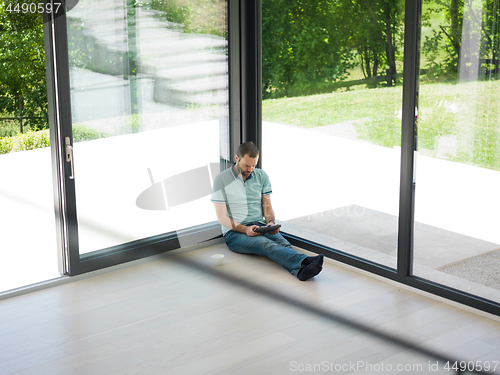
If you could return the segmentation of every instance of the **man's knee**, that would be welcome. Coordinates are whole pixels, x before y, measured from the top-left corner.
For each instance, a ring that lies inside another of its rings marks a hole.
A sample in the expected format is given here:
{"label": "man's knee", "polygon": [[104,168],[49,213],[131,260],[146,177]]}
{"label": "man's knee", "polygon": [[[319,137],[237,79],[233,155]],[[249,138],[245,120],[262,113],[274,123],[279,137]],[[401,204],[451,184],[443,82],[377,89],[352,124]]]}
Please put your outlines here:
{"label": "man's knee", "polygon": [[279,241],[267,238],[263,243],[264,248],[269,252],[274,252],[283,250],[283,247],[286,245],[281,241]]}
{"label": "man's knee", "polygon": [[292,245],[279,233],[274,236],[276,238],[273,238],[274,242],[275,242],[281,245],[282,246],[288,247],[288,248],[292,249]]}

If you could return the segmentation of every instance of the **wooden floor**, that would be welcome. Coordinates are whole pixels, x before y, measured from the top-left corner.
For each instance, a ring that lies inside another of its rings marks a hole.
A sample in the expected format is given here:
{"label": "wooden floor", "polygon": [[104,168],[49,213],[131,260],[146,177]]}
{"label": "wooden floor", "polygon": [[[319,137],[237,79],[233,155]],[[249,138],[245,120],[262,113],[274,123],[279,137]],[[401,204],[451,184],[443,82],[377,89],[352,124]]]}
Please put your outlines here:
{"label": "wooden floor", "polygon": [[[448,358],[478,362],[500,371],[500,322],[470,311],[420,295],[327,261],[320,276],[306,282],[300,282],[275,263],[259,256],[232,254],[223,243],[188,251],[181,250],[90,277],[0,301],[0,374],[80,374],[85,375],[114,374],[295,374],[307,373],[404,374],[448,374],[445,362],[410,350],[401,343],[391,343],[384,339],[388,335],[437,353]],[[224,266],[212,266],[210,256],[220,252],[226,255]]]}

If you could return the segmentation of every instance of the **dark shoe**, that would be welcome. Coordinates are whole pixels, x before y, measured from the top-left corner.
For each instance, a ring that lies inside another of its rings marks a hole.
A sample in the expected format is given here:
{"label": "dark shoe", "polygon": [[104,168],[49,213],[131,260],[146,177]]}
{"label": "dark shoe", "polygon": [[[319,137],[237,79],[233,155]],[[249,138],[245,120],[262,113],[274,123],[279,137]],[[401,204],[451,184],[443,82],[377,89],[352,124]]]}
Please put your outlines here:
{"label": "dark shoe", "polygon": [[320,273],[322,269],[323,258],[322,254],[321,257],[315,260],[311,263],[305,266],[298,272],[297,277],[300,281],[305,281],[315,276]]}
{"label": "dark shoe", "polygon": [[311,256],[306,258],[302,261],[302,265],[305,266],[306,266],[317,260],[321,261],[320,262],[321,267],[322,266],[324,258],[324,255],[322,254],[318,255],[313,257],[314,256]]}

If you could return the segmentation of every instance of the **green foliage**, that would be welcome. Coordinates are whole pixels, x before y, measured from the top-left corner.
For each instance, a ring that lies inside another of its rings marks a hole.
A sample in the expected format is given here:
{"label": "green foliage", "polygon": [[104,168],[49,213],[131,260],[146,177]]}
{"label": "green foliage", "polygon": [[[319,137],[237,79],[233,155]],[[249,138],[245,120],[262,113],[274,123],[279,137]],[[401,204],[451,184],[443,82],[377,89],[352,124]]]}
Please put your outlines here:
{"label": "green foliage", "polygon": [[35,131],[29,131],[26,133],[20,134],[14,137],[14,143],[12,151],[17,152],[22,151],[33,150],[33,149],[49,147],[50,145],[50,139],[49,130]]}
{"label": "green foliage", "polygon": [[[429,81],[444,81],[457,80],[459,71],[459,59],[464,61],[463,67],[464,71],[460,72],[461,77],[466,77],[469,73],[487,78],[491,73],[495,78],[495,70],[499,70],[498,60],[500,56],[500,20],[498,16],[499,4],[497,0],[486,0],[479,2],[475,2],[459,0],[425,0],[424,26],[429,26],[434,18],[439,20],[433,26],[432,35],[425,35],[422,41],[422,52],[426,60],[426,76]],[[476,72],[469,72],[470,64],[466,63],[480,60],[480,70]],[[475,41],[476,37],[479,44]],[[474,47],[478,47],[476,51]]]}
{"label": "green foliage", "polygon": [[227,25],[226,20],[227,3],[222,1],[214,0],[150,0],[148,6],[153,9],[161,11],[166,13],[166,20],[172,22],[182,25],[182,29],[186,33],[207,34],[219,36],[226,38],[228,37]]}
{"label": "green foliage", "polygon": [[[31,150],[39,148],[50,147],[50,138],[49,129],[40,131],[33,131],[31,130],[25,133],[12,136],[6,136],[0,137],[0,154],[4,154],[12,152],[17,152]],[[109,137],[111,136],[107,133],[98,131],[87,126],[79,125],[73,125],[73,138],[74,142],[80,142]]]}
{"label": "green foliage", "polygon": [[398,46],[403,45],[404,29],[404,2],[400,0],[354,0],[350,1],[340,1],[343,15],[342,19],[349,19],[350,39],[351,46],[356,49],[361,67],[366,78],[375,77],[381,73],[386,74],[388,69],[389,78],[386,85],[392,86],[396,81],[397,72],[396,67],[396,60],[402,60]]}
{"label": "green foliage", "polygon": [[335,84],[346,79],[355,64],[360,64],[367,79],[389,70],[388,86],[396,81],[396,60],[401,58],[397,46],[402,44],[404,15],[402,0],[318,0],[314,1],[262,0],[262,63],[263,99],[296,96],[335,91]]}
{"label": "green foliage", "polygon": [[219,36],[228,39],[227,20],[227,2],[216,0],[207,1],[203,0],[185,0],[192,12],[192,20],[190,25],[189,32],[201,34],[207,34]]}
{"label": "green foliage", "polygon": [[111,135],[107,133],[99,131],[87,126],[75,124],[72,129],[73,137],[73,142],[80,142],[98,139],[103,138],[110,137]]}
{"label": "green foliage", "polygon": [[13,139],[10,137],[0,137],[0,154],[5,154],[11,152],[13,145]]}
{"label": "green foliage", "polygon": [[190,26],[191,22],[191,9],[186,5],[180,5],[177,1],[173,0],[151,0],[150,4],[149,4],[152,9],[158,10],[166,13],[166,20],[172,22],[177,23],[183,25],[184,31],[189,31]]}
{"label": "green foliage", "polygon": [[263,98],[267,98],[311,94],[323,90],[335,82],[345,79],[347,75],[347,70],[352,66],[351,62],[353,53],[348,45],[348,34],[340,27],[342,23],[333,1],[325,0],[311,1],[266,0],[262,1],[262,68]]}
{"label": "green foliage", "polygon": [[6,137],[0,138],[0,154],[3,154],[11,152],[17,152],[31,150],[39,148],[50,147],[50,139],[49,130],[35,131],[31,131],[11,137]]}
{"label": "green foliage", "polygon": [[19,132],[19,124],[15,121],[6,120],[4,121],[0,121],[0,138],[3,137],[9,137],[17,135]]}
{"label": "green foliage", "polygon": [[25,124],[32,128],[42,129],[47,127],[47,103],[43,27],[42,17],[38,13],[15,11],[17,5],[24,6],[33,4],[35,8],[40,1],[36,0],[13,0],[8,2],[0,2],[0,112],[5,112],[17,117],[23,117]]}
{"label": "green foliage", "polygon": [[463,10],[463,0],[424,0],[425,10],[423,14],[423,26],[432,26],[431,35],[425,35],[421,41],[422,45],[421,51],[425,58],[427,64],[422,67],[427,70],[426,75],[427,80],[434,81],[446,81],[455,79],[458,71],[458,61],[460,53],[461,38],[462,34]]}

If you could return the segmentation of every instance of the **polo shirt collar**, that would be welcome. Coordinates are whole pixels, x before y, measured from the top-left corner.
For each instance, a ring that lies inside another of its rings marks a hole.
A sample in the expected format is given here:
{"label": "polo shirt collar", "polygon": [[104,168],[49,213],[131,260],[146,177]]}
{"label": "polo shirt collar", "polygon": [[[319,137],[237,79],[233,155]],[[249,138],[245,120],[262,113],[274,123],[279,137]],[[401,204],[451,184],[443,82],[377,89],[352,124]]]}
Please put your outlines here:
{"label": "polo shirt collar", "polygon": [[[234,179],[241,178],[241,180],[243,180],[242,177],[236,175],[234,169],[235,164],[236,166],[236,162],[233,162],[233,165],[231,167],[231,172],[233,176]],[[253,171],[246,179],[246,180],[242,182],[245,182],[251,179],[252,177],[253,179]]]}

